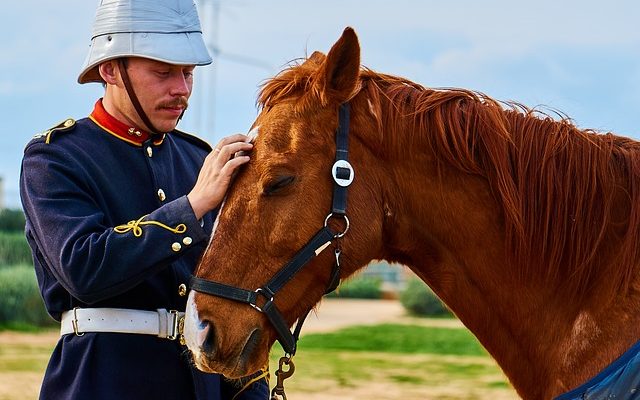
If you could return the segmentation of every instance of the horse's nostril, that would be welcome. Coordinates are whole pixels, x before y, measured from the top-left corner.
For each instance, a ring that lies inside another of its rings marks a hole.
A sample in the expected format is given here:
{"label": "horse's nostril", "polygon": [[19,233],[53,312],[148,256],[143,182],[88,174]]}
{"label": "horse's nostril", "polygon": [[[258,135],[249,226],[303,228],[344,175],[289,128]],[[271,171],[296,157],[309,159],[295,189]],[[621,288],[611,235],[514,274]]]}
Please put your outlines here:
{"label": "horse's nostril", "polygon": [[205,322],[206,327],[200,332],[204,337],[202,341],[202,350],[206,353],[210,354],[214,352],[215,348],[215,330],[213,325],[209,322]]}

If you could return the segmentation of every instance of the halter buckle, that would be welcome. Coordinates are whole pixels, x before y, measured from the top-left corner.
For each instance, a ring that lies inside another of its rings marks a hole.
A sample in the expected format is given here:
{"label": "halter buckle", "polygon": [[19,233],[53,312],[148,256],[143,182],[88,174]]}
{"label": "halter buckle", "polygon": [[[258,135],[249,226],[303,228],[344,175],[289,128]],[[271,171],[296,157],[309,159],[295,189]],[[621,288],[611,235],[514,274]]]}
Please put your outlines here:
{"label": "halter buckle", "polygon": [[340,186],[345,187],[349,186],[352,182],[354,178],[354,170],[350,163],[346,160],[341,159],[334,162],[332,169],[332,175],[335,182]]}
{"label": "halter buckle", "polygon": [[[255,303],[249,302],[248,304],[259,312],[263,313],[263,307],[264,307],[268,304],[273,302],[274,298],[274,293],[272,293],[269,289],[261,287],[261,288],[256,289],[254,292],[258,295],[260,295],[264,296],[267,300],[263,306],[261,307],[259,306]],[[256,297],[256,302],[257,300],[257,296]]]}

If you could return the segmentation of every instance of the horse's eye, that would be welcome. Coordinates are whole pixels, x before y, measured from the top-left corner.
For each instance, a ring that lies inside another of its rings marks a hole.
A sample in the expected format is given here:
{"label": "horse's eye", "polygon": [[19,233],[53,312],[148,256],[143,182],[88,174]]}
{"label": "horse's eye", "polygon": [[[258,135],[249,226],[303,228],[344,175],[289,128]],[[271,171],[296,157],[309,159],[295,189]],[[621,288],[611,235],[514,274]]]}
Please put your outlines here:
{"label": "horse's eye", "polygon": [[263,189],[263,194],[267,195],[271,195],[276,193],[291,184],[295,180],[295,176],[281,176],[277,178]]}

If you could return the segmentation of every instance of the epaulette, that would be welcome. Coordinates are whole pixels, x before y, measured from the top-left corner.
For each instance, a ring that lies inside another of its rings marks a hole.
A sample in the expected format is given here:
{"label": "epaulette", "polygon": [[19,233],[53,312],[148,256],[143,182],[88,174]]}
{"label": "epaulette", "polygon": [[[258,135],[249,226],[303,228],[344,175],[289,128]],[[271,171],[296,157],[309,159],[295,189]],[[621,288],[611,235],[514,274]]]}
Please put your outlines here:
{"label": "epaulette", "polygon": [[67,131],[71,129],[76,126],[76,121],[72,118],[68,118],[55,126],[41,133],[34,135],[34,139],[41,138],[45,138],[45,144],[49,144],[52,137],[54,133],[59,132],[63,132]]}
{"label": "epaulette", "polygon": [[171,133],[183,138],[193,144],[204,149],[208,152],[212,152],[212,146],[208,143],[202,139],[199,138],[193,135],[174,129],[175,130]]}

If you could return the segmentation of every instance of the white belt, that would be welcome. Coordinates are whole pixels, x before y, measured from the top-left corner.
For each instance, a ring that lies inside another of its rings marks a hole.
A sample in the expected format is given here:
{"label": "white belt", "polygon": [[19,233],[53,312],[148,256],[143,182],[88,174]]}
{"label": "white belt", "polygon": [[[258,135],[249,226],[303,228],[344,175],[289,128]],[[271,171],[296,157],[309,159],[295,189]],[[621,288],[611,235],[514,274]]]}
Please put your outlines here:
{"label": "white belt", "polygon": [[86,332],[102,332],[125,333],[154,335],[163,338],[174,340],[180,335],[184,319],[184,313],[173,310],[159,309],[154,311],[108,308],[77,308],[62,313],[61,328],[61,335],[73,333],[80,337]]}

